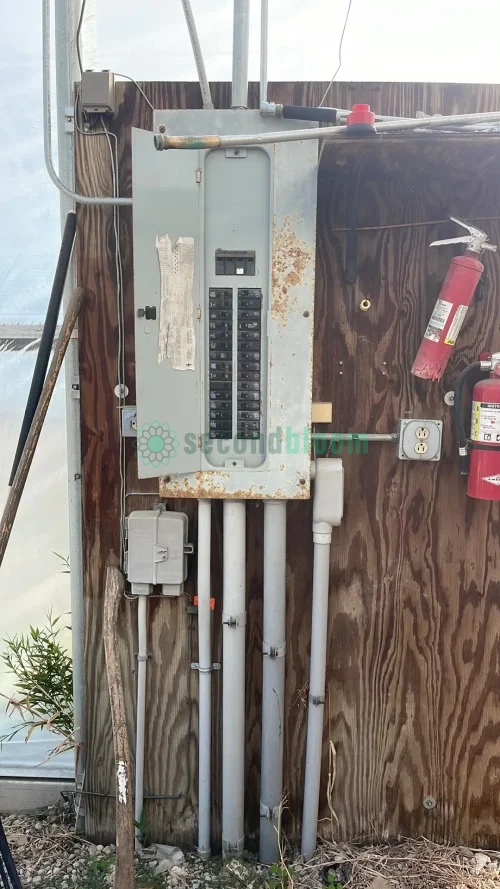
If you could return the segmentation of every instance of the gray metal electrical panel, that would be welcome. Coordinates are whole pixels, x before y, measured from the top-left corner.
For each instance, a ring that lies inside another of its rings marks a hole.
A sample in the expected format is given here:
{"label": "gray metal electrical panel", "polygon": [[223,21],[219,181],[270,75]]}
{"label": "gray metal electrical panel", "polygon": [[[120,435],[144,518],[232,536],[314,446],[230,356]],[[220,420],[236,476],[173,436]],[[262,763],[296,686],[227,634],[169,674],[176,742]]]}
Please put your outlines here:
{"label": "gray metal electrical panel", "polygon": [[[134,261],[137,410],[137,450],[139,478],[160,476],[160,494],[167,497],[307,498],[309,494],[311,393],[318,144],[313,140],[232,149],[155,151],[152,132],[133,130]],[[269,120],[252,111],[155,111],[155,130],[162,126],[173,135],[235,134],[290,128],[293,122]]]}

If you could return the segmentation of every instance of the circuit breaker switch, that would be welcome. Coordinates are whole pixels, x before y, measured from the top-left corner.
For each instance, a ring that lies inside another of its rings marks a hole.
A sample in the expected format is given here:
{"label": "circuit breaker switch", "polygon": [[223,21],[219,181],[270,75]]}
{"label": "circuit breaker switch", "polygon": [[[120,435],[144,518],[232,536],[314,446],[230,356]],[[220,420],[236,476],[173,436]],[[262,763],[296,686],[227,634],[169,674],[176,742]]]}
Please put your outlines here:
{"label": "circuit breaker switch", "polygon": [[184,582],[187,576],[187,554],[190,550],[187,542],[188,518],[184,513],[160,510],[136,510],[131,513],[127,520],[128,532],[127,577],[132,586],[140,584],[162,585],[162,595],[177,596],[182,595]]}

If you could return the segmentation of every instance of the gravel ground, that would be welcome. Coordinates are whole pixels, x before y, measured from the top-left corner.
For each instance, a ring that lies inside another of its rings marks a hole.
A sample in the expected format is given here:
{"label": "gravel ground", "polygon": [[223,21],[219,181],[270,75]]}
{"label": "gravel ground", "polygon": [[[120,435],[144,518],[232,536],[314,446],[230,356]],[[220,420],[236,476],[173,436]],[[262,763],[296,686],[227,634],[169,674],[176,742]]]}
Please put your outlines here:
{"label": "gravel ground", "polygon": [[[436,845],[423,838],[392,844],[372,845],[322,842],[313,860],[305,863],[297,856],[290,855],[290,861],[279,866],[263,867],[249,857],[243,861],[213,859],[203,863],[194,855],[185,855],[174,863],[170,860],[148,860],[143,856],[136,856],[136,889],[277,889],[412,889],[500,889],[500,852]],[[112,889],[114,881],[115,846],[94,845],[75,835],[71,823],[65,823],[64,813],[48,811],[38,817],[11,815],[2,819],[23,887],[46,889]]]}

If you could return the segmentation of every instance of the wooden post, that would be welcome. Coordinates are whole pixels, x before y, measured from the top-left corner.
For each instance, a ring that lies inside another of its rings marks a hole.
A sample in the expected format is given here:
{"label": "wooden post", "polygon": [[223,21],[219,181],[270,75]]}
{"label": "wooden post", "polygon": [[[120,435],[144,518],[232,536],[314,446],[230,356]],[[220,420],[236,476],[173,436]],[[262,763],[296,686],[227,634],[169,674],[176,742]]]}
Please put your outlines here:
{"label": "wooden post", "polygon": [[130,748],[126,722],[126,712],[123,681],[119,658],[119,642],[117,629],[118,611],[124,588],[124,578],[118,567],[108,567],[106,574],[103,629],[106,666],[111,710],[116,771],[116,861],[115,886],[121,889],[134,889],[134,821],[130,763],[131,759]]}
{"label": "wooden post", "polygon": [[55,387],[67,347],[84,298],[84,290],[78,286],[74,291],[68,304],[52,359],[19,463],[5,506],[0,524],[0,567],[3,560],[19,505],[46,415]]}

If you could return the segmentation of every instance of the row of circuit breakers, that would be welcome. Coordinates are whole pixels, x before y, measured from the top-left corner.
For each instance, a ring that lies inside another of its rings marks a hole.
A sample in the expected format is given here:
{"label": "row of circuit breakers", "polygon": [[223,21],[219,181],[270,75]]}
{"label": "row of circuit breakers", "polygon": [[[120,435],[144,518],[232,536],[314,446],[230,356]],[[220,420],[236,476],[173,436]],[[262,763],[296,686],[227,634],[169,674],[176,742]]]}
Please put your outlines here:
{"label": "row of circuit breakers", "polygon": [[[237,439],[260,439],[261,398],[261,331],[262,293],[259,288],[238,288],[236,295],[237,336],[236,341],[236,375],[237,386],[236,399]],[[228,439],[233,438],[233,310],[233,288],[209,288],[209,361],[210,399],[209,434],[211,438]]]}

